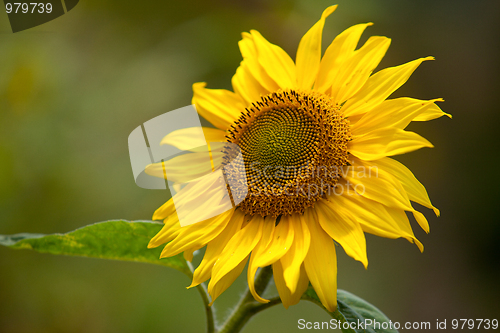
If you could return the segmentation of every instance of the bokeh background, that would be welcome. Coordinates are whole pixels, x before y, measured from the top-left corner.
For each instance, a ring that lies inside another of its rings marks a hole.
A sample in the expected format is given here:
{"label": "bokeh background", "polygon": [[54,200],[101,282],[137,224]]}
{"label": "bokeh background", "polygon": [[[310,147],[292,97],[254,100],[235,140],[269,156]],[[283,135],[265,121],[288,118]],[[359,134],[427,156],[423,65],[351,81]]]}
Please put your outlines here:
{"label": "bokeh background", "polygon": [[[190,104],[193,82],[206,81],[209,88],[231,88],[230,80],[241,59],[237,45],[241,32],[256,29],[294,57],[300,37],[315,23],[330,1],[242,1],[140,1],[82,0],[70,13],[36,28],[12,34],[6,14],[0,11],[0,234],[66,232],[90,223],[112,219],[150,219],[154,210],[167,199],[165,191],[146,190],[135,186],[128,156],[127,137],[135,127],[160,114]],[[369,270],[339,250],[338,285],[374,303],[394,321],[431,321],[458,318],[499,318],[500,234],[499,112],[500,2],[491,0],[465,1],[338,0],[339,8],[327,21],[324,31],[324,49],[339,32],[356,23],[375,22],[366,30],[362,43],[371,35],[391,36],[393,42],[379,69],[433,54],[438,61],[424,63],[394,97],[407,96],[425,99],[443,97],[442,109],[455,117],[414,124],[410,127],[433,142],[435,149],[425,149],[397,158],[409,166],[427,188],[433,202],[443,213],[438,219],[428,210],[424,211],[432,226],[429,236],[416,227],[416,234],[426,247],[423,254],[406,241],[367,236]],[[54,256],[0,247],[0,332],[204,332],[205,316],[197,290],[185,290],[190,281],[181,273],[164,267],[84,258]],[[296,332],[298,318],[314,321],[331,319],[313,304],[303,302],[286,310],[280,305],[258,314],[243,332]],[[225,315],[245,288],[246,280],[241,278],[215,303],[219,317]]]}

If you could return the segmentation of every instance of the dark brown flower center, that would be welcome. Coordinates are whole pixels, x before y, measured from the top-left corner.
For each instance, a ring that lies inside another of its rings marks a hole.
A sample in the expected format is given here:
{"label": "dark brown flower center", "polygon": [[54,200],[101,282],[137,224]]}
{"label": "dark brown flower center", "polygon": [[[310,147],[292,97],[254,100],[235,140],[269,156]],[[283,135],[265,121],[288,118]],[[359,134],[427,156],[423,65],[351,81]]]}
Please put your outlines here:
{"label": "dark brown flower center", "polygon": [[[323,195],[333,192],[340,176],[340,168],[346,165],[348,157],[347,144],[350,139],[349,124],[340,111],[338,106],[332,103],[329,97],[320,93],[286,90],[276,92],[262,97],[245,110],[240,117],[232,126],[227,137],[229,142],[237,144],[241,150],[244,162],[246,182],[241,182],[241,188],[231,188],[233,198],[247,197],[237,205],[244,212],[250,215],[275,216],[302,213]],[[241,168],[234,167],[226,171],[226,176],[236,180],[241,174]]]}

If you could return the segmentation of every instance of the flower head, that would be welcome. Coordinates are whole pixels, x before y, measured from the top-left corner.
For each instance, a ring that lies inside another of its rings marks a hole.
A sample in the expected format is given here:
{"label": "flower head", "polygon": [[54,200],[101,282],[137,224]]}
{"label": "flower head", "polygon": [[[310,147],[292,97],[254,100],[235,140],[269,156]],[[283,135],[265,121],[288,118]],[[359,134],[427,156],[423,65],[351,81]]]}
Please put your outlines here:
{"label": "flower head", "polygon": [[[424,215],[413,208],[412,201],[439,212],[431,203],[424,187],[404,165],[389,157],[433,145],[418,134],[403,130],[412,121],[426,121],[447,115],[434,103],[442,99],[422,100],[410,98],[386,99],[405,82],[419,65],[432,57],[421,58],[402,65],[381,70],[372,75],[390,45],[390,39],[378,36],[369,38],[364,45],[356,49],[361,34],[371,23],[354,25],[337,36],[321,57],[322,32],[325,20],[337,7],[332,5],[324,11],[320,19],[300,40],[295,63],[283,49],[270,43],[256,30],[244,33],[239,45],[243,60],[232,79],[233,91],[206,89],[204,83],[195,83],[193,100],[198,112],[216,127],[203,129],[207,141],[229,142],[239,146],[244,161],[225,171],[228,179],[244,178],[245,182],[231,189],[231,196],[240,203],[234,208],[198,223],[180,227],[172,198],[155,212],[153,219],[164,220],[165,226],[151,241],[149,246],[154,247],[167,243],[161,256],[168,257],[182,252],[191,261],[194,251],[207,246],[203,260],[195,271],[191,287],[210,279],[208,289],[213,301],[239,276],[248,261],[248,285],[256,300],[268,302],[255,292],[254,281],[257,268],[272,265],[275,284],[285,307],[297,303],[310,282],[325,307],[332,312],[336,307],[336,244],[340,245],[347,254],[367,266],[365,232],[388,238],[405,238],[423,250],[423,246],[415,237],[405,212],[411,212],[420,226],[428,233],[430,227]],[[201,185],[186,186],[175,195],[197,202],[201,212],[219,204],[221,199],[211,191],[218,178],[205,177]],[[189,128],[171,133],[162,141],[181,149],[187,148],[193,129]],[[195,153],[181,158],[193,161],[197,158]],[[190,176],[197,175],[194,167]]]}

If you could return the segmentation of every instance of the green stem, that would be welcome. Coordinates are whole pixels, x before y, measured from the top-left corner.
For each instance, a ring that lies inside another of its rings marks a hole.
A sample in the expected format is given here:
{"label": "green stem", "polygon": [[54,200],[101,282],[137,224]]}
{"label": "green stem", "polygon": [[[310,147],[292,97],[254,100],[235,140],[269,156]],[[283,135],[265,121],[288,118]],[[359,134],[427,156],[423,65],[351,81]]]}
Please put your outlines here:
{"label": "green stem", "polygon": [[279,296],[275,296],[277,297],[270,298],[268,303],[263,303],[265,304],[260,303],[256,304],[253,309],[253,314],[255,314],[264,310],[275,305],[283,303],[280,297]]}
{"label": "green stem", "polygon": [[[209,295],[207,290],[204,284],[200,282],[200,284],[196,286],[196,288],[199,292],[203,302],[205,310],[207,323],[207,333],[214,333],[215,331],[215,319],[214,312],[212,306],[209,305],[210,301]],[[190,271],[189,272],[190,274],[185,273],[190,277],[191,281],[193,277],[193,267],[191,263],[187,262]]]}
{"label": "green stem", "polygon": [[215,323],[213,310],[212,306],[209,305],[210,301],[209,300],[209,296],[206,288],[204,284],[202,283],[196,287],[200,293],[201,296],[204,304],[207,320],[207,333],[214,333],[215,331]]}
{"label": "green stem", "polygon": [[[219,331],[219,333],[236,333],[240,331],[253,315],[272,306],[280,303],[281,301],[278,297],[271,299],[269,303],[262,304],[255,301],[250,291],[248,289],[247,291],[240,300],[236,307]],[[261,269],[255,281],[255,289],[258,294],[261,294],[265,291],[272,276],[272,269],[270,265]]]}

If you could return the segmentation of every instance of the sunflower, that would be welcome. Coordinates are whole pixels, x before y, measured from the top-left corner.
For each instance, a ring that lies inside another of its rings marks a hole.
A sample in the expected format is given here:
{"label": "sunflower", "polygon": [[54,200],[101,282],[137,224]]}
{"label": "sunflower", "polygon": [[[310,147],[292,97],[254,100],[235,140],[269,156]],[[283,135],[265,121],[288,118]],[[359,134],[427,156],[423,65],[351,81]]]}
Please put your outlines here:
{"label": "sunflower", "polygon": [[[255,291],[255,276],[258,269],[272,265],[273,277],[282,302],[286,308],[297,303],[310,282],[326,309],[333,312],[336,308],[337,273],[336,246],[340,245],[347,254],[367,267],[365,232],[387,238],[405,238],[423,251],[423,246],[415,237],[406,213],[410,211],[423,231],[429,232],[429,225],[423,214],[413,208],[412,201],[440,213],[432,204],[424,187],[405,166],[389,157],[427,147],[433,147],[431,143],[416,133],[403,130],[412,121],[426,121],[446,115],[435,103],[443,99],[423,100],[408,98],[386,99],[404,83],[418,66],[433,57],[421,58],[399,66],[384,69],[372,74],[389,47],[390,39],[380,36],[370,37],[362,47],[356,49],[361,34],[371,23],[352,26],[337,36],[321,56],[322,31],[326,19],[337,7],[332,5],[324,11],[320,19],[301,39],[294,62],[284,50],[268,41],[256,30],[242,34],[239,46],[243,59],[232,79],[233,91],[205,88],[206,83],[194,83],[192,101],[200,115],[209,121],[216,128],[202,128],[206,141],[232,143],[240,148],[243,160],[239,167],[226,168],[226,179],[243,179],[240,185],[231,188],[232,199],[239,198],[238,204],[223,212],[197,223],[181,227],[174,203],[177,198],[196,203],[198,215],[219,205],[222,199],[215,189],[222,178],[207,176],[200,182],[186,186],[154,213],[153,220],[164,220],[164,228],[148,243],[151,248],[167,243],[161,254],[162,258],[176,255],[182,252],[187,260],[192,260],[193,252],[206,246],[204,257],[194,272],[191,288],[209,279],[208,290],[213,301],[235,281],[248,262],[247,276],[249,289],[256,300],[263,303],[269,302]],[[187,128],[170,133],[161,142],[182,149],[192,148],[194,128]],[[181,182],[186,173],[191,177],[196,177],[195,166],[190,171],[186,163],[195,164],[195,152],[190,155],[180,156],[179,167],[168,175],[169,180]],[[155,175],[155,164],[146,171]]]}

